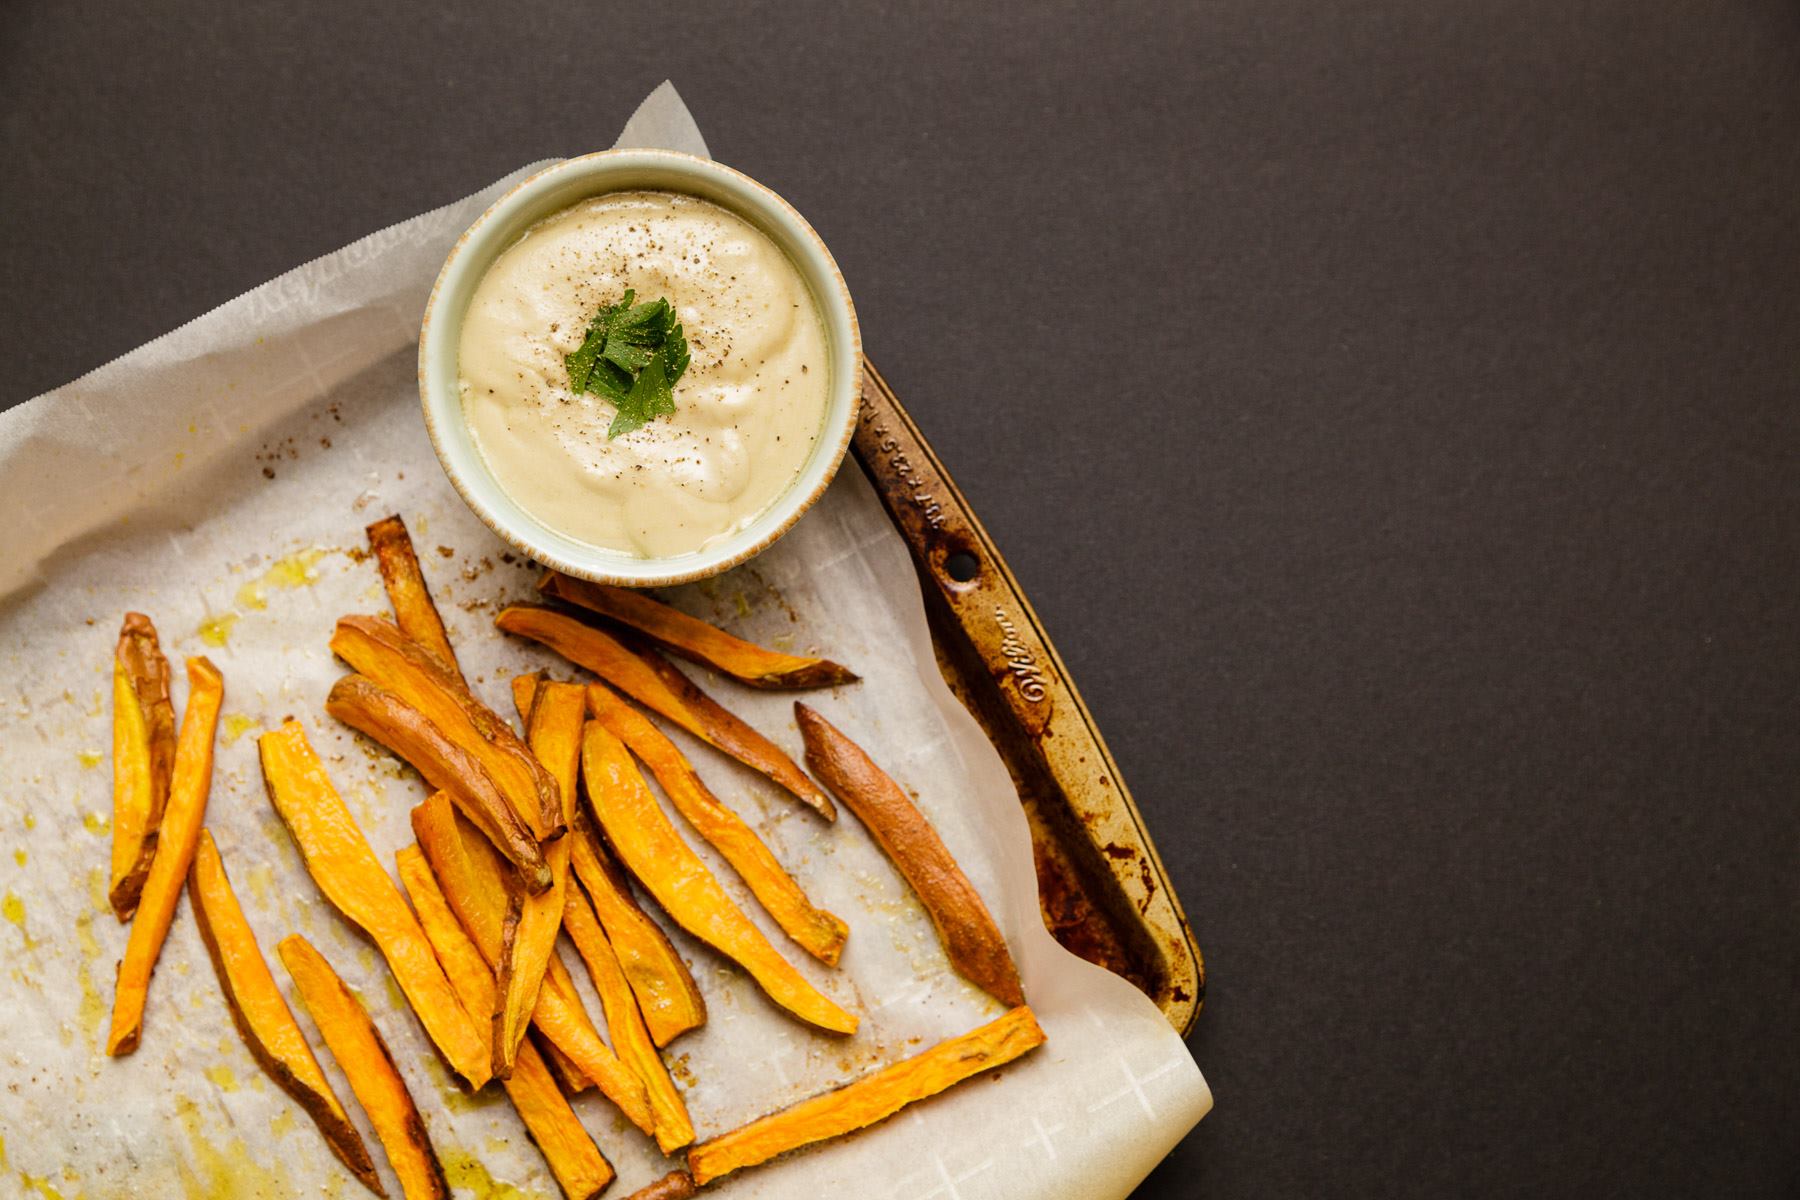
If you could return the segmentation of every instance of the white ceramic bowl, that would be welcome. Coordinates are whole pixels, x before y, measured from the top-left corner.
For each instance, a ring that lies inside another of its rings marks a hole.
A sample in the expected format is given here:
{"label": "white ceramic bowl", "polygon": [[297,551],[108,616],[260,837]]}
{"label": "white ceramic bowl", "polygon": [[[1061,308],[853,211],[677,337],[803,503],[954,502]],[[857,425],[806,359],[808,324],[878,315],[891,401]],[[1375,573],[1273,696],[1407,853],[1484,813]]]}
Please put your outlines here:
{"label": "white ceramic bowl", "polygon": [[[861,345],[858,325],[846,285],[825,245],[799,213],[778,195],[739,172],[710,161],[670,151],[619,150],[568,159],[527,178],[485,212],[456,243],[438,277],[426,309],[420,340],[419,381],[425,422],[439,460],[458,493],[480,519],[517,550],[546,565],[587,580],[636,587],[681,583],[716,574],[757,554],[778,539],[825,490],[846,452],[860,406]],[[458,362],[462,323],[473,294],[491,264],[533,224],[580,201],[608,192],[648,189],[687,193],[723,206],[765,232],[791,260],[808,286],[825,329],[830,387],[824,427],[800,473],[771,506],[742,529],[703,550],[670,557],[649,558],[592,546],[552,529],[513,501],[493,479],[463,415]]]}

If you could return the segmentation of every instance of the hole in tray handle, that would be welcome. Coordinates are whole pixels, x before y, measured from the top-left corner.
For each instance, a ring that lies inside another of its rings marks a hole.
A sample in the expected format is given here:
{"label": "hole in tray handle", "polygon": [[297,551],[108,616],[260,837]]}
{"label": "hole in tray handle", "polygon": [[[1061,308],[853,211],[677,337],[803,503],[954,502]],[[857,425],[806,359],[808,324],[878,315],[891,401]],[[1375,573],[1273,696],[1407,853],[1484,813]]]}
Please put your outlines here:
{"label": "hole in tray handle", "polygon": [[980,573],[981,562],[974,553],[965,549],[957,549],[946,555],[942,563],[942,571],[953,583],[966,585],[973,582]]}

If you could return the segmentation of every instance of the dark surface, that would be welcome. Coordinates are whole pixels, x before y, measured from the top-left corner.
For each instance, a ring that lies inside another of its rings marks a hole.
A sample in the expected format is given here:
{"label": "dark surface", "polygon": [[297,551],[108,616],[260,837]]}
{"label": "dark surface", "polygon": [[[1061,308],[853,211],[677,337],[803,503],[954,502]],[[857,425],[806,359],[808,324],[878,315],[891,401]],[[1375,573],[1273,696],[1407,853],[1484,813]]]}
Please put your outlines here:
{"label": "dark surface", "polygon": [[605,145],[642,94],[672,76],[720,157],[782,190],[828,237],[855,291],[869,349],[994,532],[1077,677],[1140,800],[1207,953],[1211,990],[1192,1044],[1219,1106],[1141,1191],[1141,1196],[1793,1195],[1800,1184],[1800,736],[1800,345],[1800,13],[1793,4],[1074,4],[1003,18],[966,3],[851,13],[838,3],[726,9],[556,5],[248,6],[13,3],[0,8],[0,224],[7,403],[51,387],[318,253],[473,190],[529,160]]}

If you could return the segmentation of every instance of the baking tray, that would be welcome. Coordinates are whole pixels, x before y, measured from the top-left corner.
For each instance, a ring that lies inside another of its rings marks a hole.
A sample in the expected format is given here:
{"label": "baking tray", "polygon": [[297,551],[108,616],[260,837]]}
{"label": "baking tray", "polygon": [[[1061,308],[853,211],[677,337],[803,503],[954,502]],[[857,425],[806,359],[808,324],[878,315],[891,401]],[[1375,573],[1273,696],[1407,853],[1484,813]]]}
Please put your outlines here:
{"label": "baking tray", "polygon": [[1153,1000],[1178,1032],[1188,1034],[1204,1001],[1204,962],[1150,835],[1090,713],[1014,576],[944,466],[882,376],[865,359],[861,415],[851,448],[914,556],[942,676],[983,728],[1012,773],[1031,829],[1044,923],[1063,946],[1131,981]]}

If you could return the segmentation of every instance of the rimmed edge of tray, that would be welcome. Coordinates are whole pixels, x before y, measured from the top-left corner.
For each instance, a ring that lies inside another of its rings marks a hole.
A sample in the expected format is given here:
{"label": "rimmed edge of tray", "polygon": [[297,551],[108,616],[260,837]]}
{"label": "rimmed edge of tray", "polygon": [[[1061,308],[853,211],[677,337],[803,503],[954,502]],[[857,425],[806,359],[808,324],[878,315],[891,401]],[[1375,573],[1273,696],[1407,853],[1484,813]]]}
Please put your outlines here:
{"label": "rimmed edge of tray", "polygon": [[851,448],[916,559],[945,679],[983,727],[1012,772],[1031,824],[1046,924],[1063,945],[1131,980],[1156,1002],[1177,1032],[1189,1033],[1204,1001],[1204,963],[1190,926],[1139,810],[1071,676],[1016,579],[952,478],[889,385],[865,357],[861,414]]}

